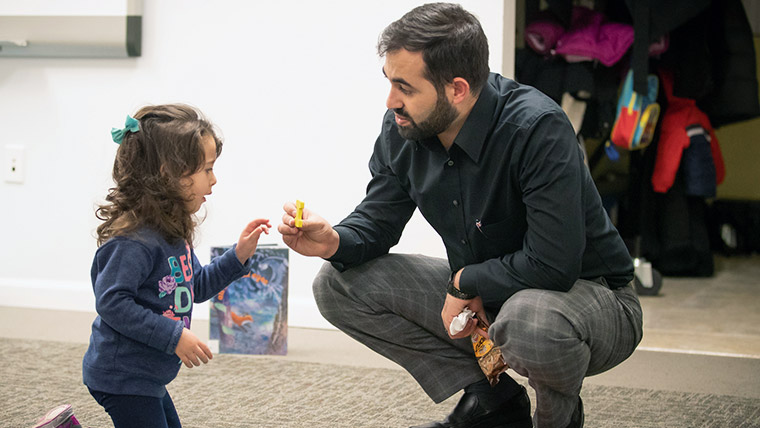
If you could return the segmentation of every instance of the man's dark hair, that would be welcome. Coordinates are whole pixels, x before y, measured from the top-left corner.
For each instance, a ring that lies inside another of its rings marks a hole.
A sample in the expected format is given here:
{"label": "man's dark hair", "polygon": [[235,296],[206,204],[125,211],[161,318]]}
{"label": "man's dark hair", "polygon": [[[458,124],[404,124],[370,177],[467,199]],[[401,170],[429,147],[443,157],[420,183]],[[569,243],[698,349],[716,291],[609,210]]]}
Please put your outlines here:
{"label": "man's dark hair", "polygon": [[413,52],[421,52],[426,66],[426,77],[439,90],[456,77],[461,77],[469,82],[473,94],[478,94],[485,83],[489,75],[488,58],[489,52],[487,39],[477,18],[457,4],[445,3],[430,3],[415,8],[387,27],[380,36],[377,48],[378,54],[382,57],[387,53],[403,49]]}

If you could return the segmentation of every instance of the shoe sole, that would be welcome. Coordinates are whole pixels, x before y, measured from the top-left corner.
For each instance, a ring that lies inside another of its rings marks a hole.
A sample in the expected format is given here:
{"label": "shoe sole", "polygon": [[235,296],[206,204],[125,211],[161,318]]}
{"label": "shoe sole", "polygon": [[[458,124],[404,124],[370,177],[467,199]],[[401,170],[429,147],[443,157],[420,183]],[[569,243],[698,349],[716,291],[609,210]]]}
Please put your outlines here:
{"label": "shoe sole", "polygon": [[496,417],[488,418],[480,421],[476,424],[458,425],[452,425],[452,428],[533,428],[532,420],[530,417],[517,420],[500,420],[499,415],[496,415]]}
{"label": "shoe sole", "polygon": [[73,415],[73,409],[71,405],[61,405],[48,411],[46,415],[40,420],[37,423],[33,428],[54,428],[68,421]]}

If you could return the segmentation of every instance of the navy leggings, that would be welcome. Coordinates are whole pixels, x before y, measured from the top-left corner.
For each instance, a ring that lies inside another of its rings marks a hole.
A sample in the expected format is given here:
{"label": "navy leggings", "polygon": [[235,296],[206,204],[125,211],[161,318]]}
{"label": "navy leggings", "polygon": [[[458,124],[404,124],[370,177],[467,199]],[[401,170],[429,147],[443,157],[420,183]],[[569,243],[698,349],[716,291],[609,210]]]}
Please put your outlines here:
{"label": "navy leggings", "polygon": [[93,390],[88,388],[90,393],[109,415],[114,423],[114,428],[181,428],[181,424],[173,402],[168,392],[162,398],[133,395],[116,395]]}

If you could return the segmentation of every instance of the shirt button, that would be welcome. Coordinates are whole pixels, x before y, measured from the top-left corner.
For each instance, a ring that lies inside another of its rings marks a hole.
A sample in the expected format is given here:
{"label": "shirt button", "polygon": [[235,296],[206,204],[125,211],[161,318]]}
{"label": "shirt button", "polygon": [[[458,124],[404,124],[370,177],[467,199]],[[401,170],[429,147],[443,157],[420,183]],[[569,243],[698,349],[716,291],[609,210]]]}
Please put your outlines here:
{"label": "shirt button", "polygon": [[459,205],[459,202],[456,200],[455,200],[452,202],[455,207]]}
{"label": "shirt button", "polygon": [[454,165],[454,161],[452,160],[448,160],[447,164],[448,166],[452,166]]}
{"label": "shirt button", "polygon": [[466,245],[467,243],[468,242],[464,239],[463,239],[460,241],[462,245]]}

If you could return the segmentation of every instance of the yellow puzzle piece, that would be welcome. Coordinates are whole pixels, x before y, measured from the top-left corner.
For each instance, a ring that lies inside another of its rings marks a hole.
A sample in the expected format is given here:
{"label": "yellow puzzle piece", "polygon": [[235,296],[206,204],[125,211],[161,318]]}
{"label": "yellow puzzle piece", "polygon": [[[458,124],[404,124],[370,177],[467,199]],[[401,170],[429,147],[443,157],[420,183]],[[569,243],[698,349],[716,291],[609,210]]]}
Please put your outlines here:
{"label": "yellow puzzle piece", "polygon": [[304,202],[298,200],[297,199],[296,204],[297,211],[295,219],[295,227],[301,228],[303,226],[303,222],[302,218],[303,214]]}

